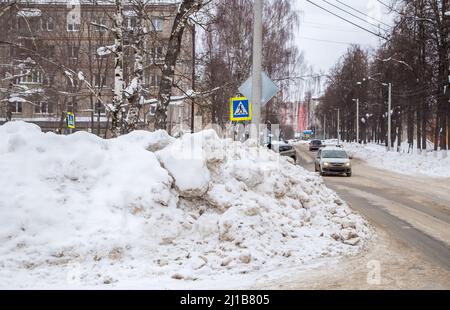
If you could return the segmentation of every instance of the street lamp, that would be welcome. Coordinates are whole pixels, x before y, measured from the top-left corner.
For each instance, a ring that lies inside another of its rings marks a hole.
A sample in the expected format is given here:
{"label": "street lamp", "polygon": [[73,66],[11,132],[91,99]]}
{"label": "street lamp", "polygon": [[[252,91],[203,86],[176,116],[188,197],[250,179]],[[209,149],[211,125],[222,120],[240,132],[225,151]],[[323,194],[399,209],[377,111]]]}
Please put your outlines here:
{"label": "street lamp", "polygon": [[388,87],[388,134],[388,145],[387,150],[390,151],[391,151],[392,139],[391,134],[392,128],[391,124],[391,120],[392,92],[392,83],[387,83],[381,82],[371,77],[368,78],[368,79],[376,82],[379,83],[383,86]]}
{"label": "street lamp", "polygon": [[353,102],[356,102],[356,143],[359,143],[360,139],[359,141],[359,98],[355,99],[352,99]]}
{"label": "street lamp", "polygon": [[[359,134],[359,95],[357,99],[353,99],[354,102],[356,102],[356,143],[359,143],[360,139],[358,138],[360,137]],[[359,86],[363,85],[362,84],[362,82],[358,81],[357,84]],[[362,80],[365,81],[365,78]]]}
{"label": "street lamp", "polygon": [[336,110],[337,110],[337,133],[338,145],[340,145],[340,109],[338,108],[333,109]]}

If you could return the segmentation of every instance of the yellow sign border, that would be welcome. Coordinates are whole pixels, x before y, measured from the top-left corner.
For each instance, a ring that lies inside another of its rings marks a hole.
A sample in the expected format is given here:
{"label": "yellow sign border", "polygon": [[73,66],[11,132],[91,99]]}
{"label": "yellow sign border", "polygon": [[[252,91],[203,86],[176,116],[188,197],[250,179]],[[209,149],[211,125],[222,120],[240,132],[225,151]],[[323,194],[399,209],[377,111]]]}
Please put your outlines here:
{"label": "yellow sign border", "polygon": [[248,117],[241,117],[235,118],[233,115],[233,108],[234,104],[232,104],[236,101],[239,101],[248,100],[246,97],[236,97],[234,98],[230,98],[230,121],[251,121],[252,119],[252,104],[249,100],[249,115]]}
{"label": "yellow sign border", "polygon": [[[67,127],[70,129],[75,129],[76,127],[76,118],[74,113],[70,112],[68,112],[67,115]],[[73,125],[72,127],[69,123],[69,115],[72,115],[73,117]]]}

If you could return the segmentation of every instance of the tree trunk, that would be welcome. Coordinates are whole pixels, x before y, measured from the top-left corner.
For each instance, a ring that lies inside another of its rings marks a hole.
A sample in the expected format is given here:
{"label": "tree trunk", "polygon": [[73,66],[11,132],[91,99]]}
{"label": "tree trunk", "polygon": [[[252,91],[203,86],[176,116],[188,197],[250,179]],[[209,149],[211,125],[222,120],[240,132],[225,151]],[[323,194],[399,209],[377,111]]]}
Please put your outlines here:
{"label": "tree trunk", "polygon": [[120,136],[123,132],[123,98],[124,92],[123,69],[123,0],[115,0],[116,12],[115,11],[113,32],[114,38],[114,60],[115,64],[114,71],[114,86],[111,116],[111,132],[114,138]]}
{"label": "tree trunk", "polygon": [[135,130],[139,122],[139,116],[141,104],[141,100],[143,100],[144,96],[142,84],[143,84],[144,53],[143,18],[145,12],[143,11],[144,7],[138,7],[138,15],[134,29],[134,36],[132,45],[134,53],[134,65],[133,78],[131,82],[131,91],[134,92],[130,94],[124,93],[128,98],[128,109],[125,121],[125,132],[127,133]]}
{"label": "tree trunk", "polygon": [[162,75],[160,85],[158,98],[159,100],[155,116],[156,120],[155,125],[155,129],[167,129],[168,106],[169,106],[171,96],[176,64],[180,52],[183,34],[188,22],[189,17],[200,10],[203,5],[203,0],[183,0],[180,5],[174,21],[170,37],[168,42],[168,46],[162,71]]}

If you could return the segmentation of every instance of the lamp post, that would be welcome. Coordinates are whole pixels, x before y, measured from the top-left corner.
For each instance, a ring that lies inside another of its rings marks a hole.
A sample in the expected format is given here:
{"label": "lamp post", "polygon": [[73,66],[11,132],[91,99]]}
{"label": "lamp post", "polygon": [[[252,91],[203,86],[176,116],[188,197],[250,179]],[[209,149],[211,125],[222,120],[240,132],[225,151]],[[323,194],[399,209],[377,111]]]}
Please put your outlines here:
{"label": "lamp post", "polygon": [[338,145],[340,145],[341,138],[340,123],[340,110],[338,107]]}
{"label": "lamp post", "polygon": [[[359,94],[358,97],[355,101],[356,101],[356,143],[359,143],[360,139],[359,130],[359,98]],[[362,85],[362,82],[357,82],[357,85],[360,86]]]}
{"label": "lamp post", "polygon": [[388,86],[389,90],[388,95],[388,147],[388,151],[391,151],[391,147],[392,143],[391,138],[392,140],[391,133],[391,114],[392,96],[392,83],[389,83]]}
{"label": "lamp post", "polygon": [[392,99],[392,83],[384,83],[372,78],[373,77],[369,77],[368,79],[379,83],[383,86],[388,87],[388,128],[387,132],[388,138],[387,136],[388,143],[387,150],[390,151],[391,151],[392,140],[391,133],[392,130],[391,121]]}
{"label": "lamp post", "polygon": [[356,143],[359,143],[360,139],[358,138],[360,137],[359,134],[359,98],[355,99],[351,99],[355,102],[356,102]]}

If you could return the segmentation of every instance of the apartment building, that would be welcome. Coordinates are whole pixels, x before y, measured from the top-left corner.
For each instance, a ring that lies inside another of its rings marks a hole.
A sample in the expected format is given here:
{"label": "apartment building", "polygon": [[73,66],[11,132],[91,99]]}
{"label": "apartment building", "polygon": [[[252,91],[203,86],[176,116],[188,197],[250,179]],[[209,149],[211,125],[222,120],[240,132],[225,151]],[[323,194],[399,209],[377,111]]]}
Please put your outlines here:
{"label": "apartment building", "polygon": [[[0,17],[0,24],[4,27],[0,33],[0,106],[0,124],[6,121],[20,119],[38,124],[45,131],[65,131],[65,114],[72,111],[77,117],[77,130],[91,130],[95,133],[103,134],[109,120],[104,107],[100,102],[108,103],[112,101],[114,82],[114,57],[110,47],[115,43],[112,31],[116,9],[113,1],[92,1],[33,0],[21,1],[5,10]],[[157,98],[164,55],[177,9],[177,2],[168,0],[161,1],[147,0],[143,11],[139,11],[136,6],[126,2],[123,11],[124,52],[123,71],[125,86],[131,81],[135,60],[135,54],[131,44],[136,38],[138,17],[146,29],[143,42],[145,51],[143,80],[146,100]],[[184,35],[181,53],[176,68],[174,95],[182,95],[182,90],[191,89],[192,65],[192,32],[189,28]],[[178,129],[189,128],[191,104],[187,101],[171,106],[169,110],[171,126]],[[155,105],[144,105],[141,110],[139,128],[152,130]],[[0,0],[0,11],[12,1]]]}

